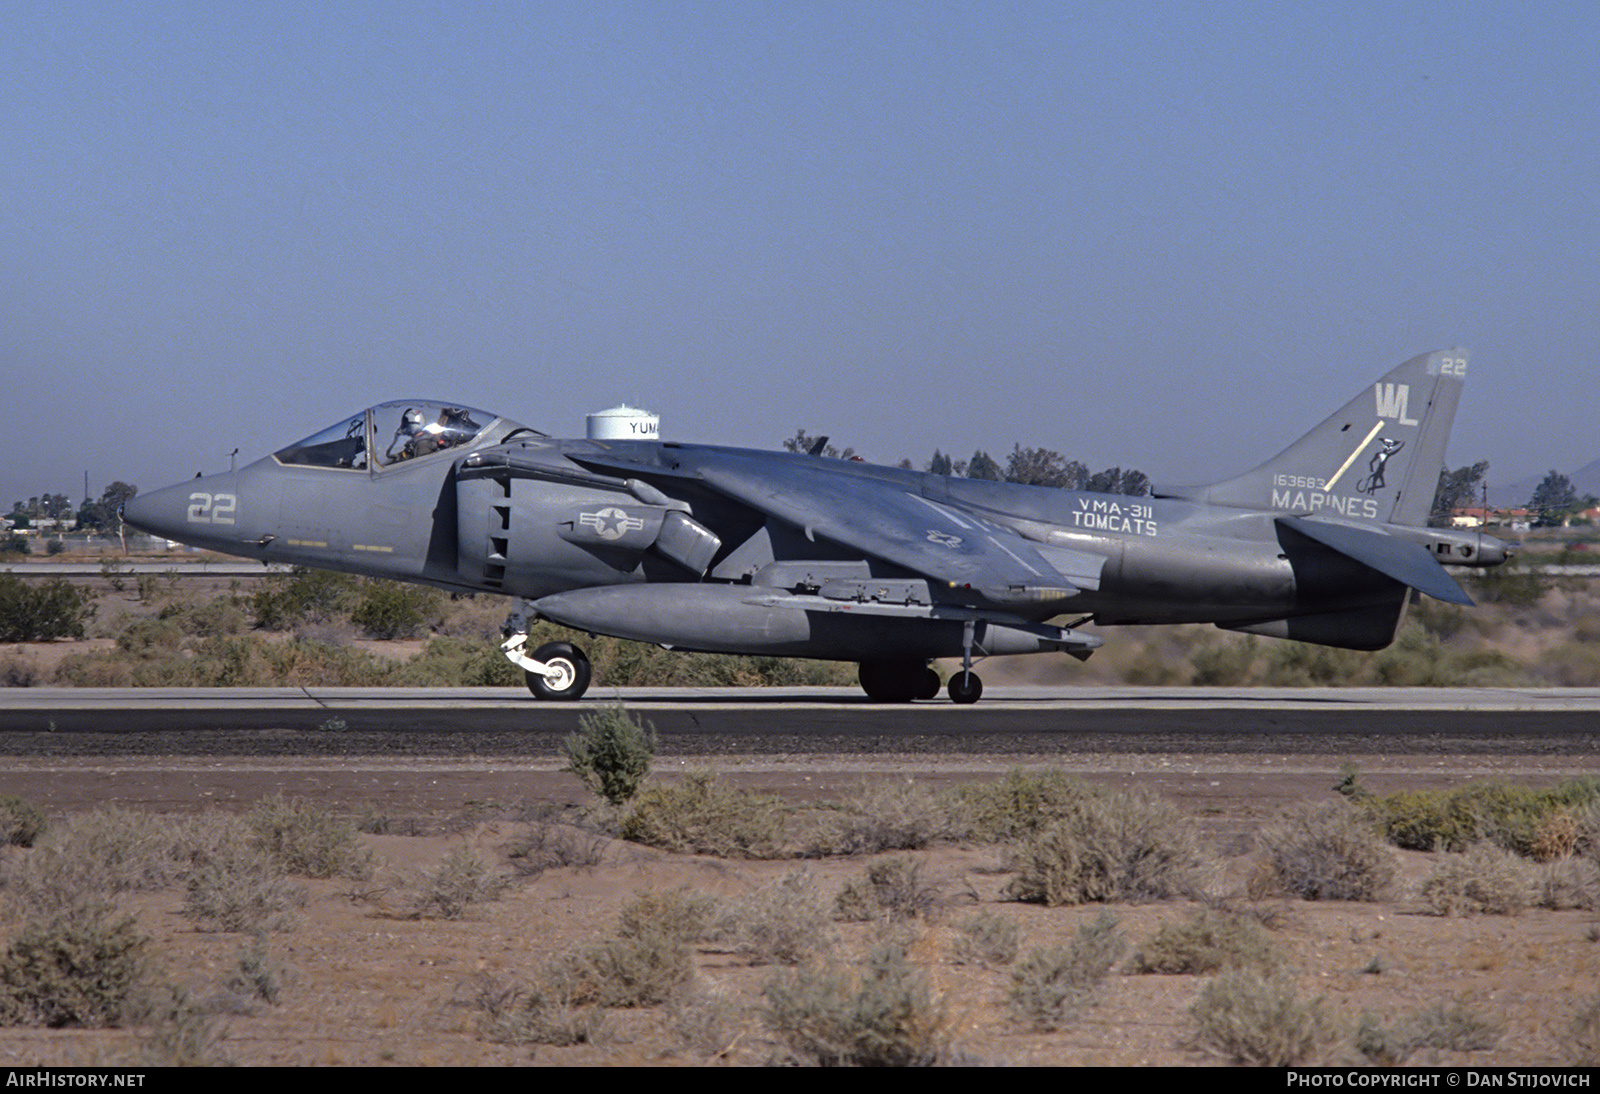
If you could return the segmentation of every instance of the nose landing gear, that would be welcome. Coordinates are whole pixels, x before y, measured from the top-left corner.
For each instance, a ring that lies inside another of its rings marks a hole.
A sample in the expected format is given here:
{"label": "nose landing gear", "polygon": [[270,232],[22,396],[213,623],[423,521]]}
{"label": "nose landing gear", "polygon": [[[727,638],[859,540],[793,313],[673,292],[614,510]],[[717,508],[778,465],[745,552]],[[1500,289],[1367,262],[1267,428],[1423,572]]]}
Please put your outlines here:
{"label": "nose landing gear", "polygon": [[528,616],[515,611],[505,625],[501,651],[512,663],[524,670],[526,685],[535,698],[558,701],[573,701],[582,697],[591,682],[592,670],[590,661],[580,648],[565,642],[548,643],[536,649],[531,657],[523,653],[528,639],[527,628]]}

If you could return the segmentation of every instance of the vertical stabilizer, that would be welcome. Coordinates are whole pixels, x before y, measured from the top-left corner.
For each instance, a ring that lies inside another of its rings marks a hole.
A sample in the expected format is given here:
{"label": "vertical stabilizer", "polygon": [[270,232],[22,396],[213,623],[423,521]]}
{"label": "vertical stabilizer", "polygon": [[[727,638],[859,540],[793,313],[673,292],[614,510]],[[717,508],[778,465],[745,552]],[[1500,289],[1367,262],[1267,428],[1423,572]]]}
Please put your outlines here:
{"label": "vertical stabilizer", "polygon": [[1183,496],[1219,505],[1419,527],[1426,524],[1444,461],[1445,448],[1467,370],[1468,353],[1461,349],[1435,351],[1408,360],[1356,395],[1348,404],[1273,459],[1236,478],[1185,492]]}

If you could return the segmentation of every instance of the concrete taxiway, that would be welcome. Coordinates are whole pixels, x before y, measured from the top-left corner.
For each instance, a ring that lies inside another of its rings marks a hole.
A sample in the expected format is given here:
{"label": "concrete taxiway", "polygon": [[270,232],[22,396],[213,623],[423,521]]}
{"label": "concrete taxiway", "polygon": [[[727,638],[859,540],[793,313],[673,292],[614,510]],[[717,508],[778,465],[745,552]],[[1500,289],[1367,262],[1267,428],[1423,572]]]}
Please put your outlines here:
{"label": "concrete taxiway", "polygon": [[1600,757],[1600,689],[1076,688],[996,687],[971,707],[949,703],[875,704],[851,688],[595,689],[580,703],[545,703],[513,688],[400,688],[16,689],[0,691],[0,751],[14,755],[90,751],[121,752],[338,753],[356,749],[442,755],[501,750],[523,755],[554,751],[583,715],[618,702],[653,725],[668,749],[705,753],[952,751],[986,753],[1126,751],[1371,753],[1464,750]]}

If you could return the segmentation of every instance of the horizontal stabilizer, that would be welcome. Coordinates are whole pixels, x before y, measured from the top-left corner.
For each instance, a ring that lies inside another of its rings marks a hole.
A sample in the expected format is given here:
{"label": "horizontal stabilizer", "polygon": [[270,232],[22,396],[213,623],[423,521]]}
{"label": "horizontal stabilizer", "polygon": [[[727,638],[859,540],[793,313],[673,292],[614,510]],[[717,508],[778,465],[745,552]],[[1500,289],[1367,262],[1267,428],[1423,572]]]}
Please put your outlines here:
{"label": "horizontal stabilizer", "polygon": [[1474,602],[1425,548],[1371,527],[1294,517],[1278,517],[1278,523],[1345,555],[1380,573],[1442,601],[1469,606]]}

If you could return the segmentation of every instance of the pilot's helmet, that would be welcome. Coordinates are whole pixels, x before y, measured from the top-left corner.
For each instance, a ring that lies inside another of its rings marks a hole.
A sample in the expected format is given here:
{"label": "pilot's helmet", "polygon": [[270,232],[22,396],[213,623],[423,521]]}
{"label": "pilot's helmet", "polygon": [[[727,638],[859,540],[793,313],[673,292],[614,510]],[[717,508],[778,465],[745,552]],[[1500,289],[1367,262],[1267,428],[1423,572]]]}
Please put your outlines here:
{"label": "pilot's helmet", "polygon": [[408,408],[402,416],[401,429],[402,433],[411,434],[418,433],[424,429],[426,422],[424,415],[418,410],[414,408]]}

